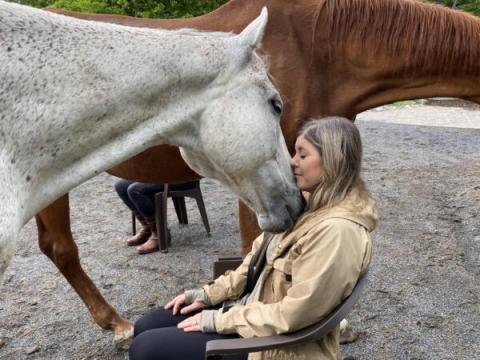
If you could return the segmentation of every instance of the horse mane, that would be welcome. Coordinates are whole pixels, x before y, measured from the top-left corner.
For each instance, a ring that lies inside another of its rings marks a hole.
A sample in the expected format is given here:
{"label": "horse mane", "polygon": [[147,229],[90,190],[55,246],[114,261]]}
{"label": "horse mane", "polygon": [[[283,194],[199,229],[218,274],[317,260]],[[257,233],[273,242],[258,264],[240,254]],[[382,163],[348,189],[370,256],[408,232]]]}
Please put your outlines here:
{"label": "horse mane", "polygon": [[[480,75],[480,20],[472,15],[459,11],[454,11],[439,5],[427,4],[411,0],[327,0],[322,4],[326,13],[326,30],[330,45],[346,47],[353,42],[361,44],[362,49],[382,53],[392,58],[401,58],[405,63],[405,72],[414,73],[415,69],[428,68],[432,74],[454,74],[458,72],[467,72],[473,75]],[[319,28],[325,24],[318,24]]]}

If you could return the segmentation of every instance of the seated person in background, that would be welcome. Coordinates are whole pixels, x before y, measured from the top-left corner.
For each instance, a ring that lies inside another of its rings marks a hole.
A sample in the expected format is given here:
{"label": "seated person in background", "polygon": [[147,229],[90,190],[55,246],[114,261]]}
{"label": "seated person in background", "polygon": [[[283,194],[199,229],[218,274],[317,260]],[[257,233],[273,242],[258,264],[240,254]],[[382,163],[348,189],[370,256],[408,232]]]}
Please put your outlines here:
{"label": "seated person in background", "polygon": [[[236,337],[270,336],[299,330],[320,320],[342,302],[352,291],[357,281],[369,268],[372,252],[370,233],[377,225],[378,215],[374,200],[370,197],[360,176],[362,152],[360,135],[356,126],[346,119],[333,117],[307,122],[300,131],[295,146],[295,154],[291,163],[298,187],[308,193],[305,210],[291,230],[274,236],[262,234],[255,240],[251,251],[236,270],[218,278],[214,282],[199,289],[187,291],[176,297],[161,309],[154,310],[136,322],[133,342],[130,351],[130,360],[148,359],[169,360],[177,359],[202,360],[208,340]],[[249,359],[341,359],[339,347],[339,325],[334,330],[319,340],[282,349],[276,349],[249,354]],[[257,254],[264,254],[265,263],[257,279],[247,284],[247,275],[250,262],[258,258]],[[246,359],[246,355],[236,355],[225,359]]]}
{"label": "seated person in background", "polygon": [[[136,218],[142,225],[141,229],[132,237],[127,240],[128,246],[138,246],[136,251],[140,254],[145,254],[157,251],[159,250],[159,242],[155,220],[155,208],[154,195],[159,192],[163,192],[164,184],[150,184],[125,180],[121,179],[115,183],[116,192],[126,205],[134,214]],[[192,188],[199,180],[194,181],[169,185],[169,190],[182,190]]]}

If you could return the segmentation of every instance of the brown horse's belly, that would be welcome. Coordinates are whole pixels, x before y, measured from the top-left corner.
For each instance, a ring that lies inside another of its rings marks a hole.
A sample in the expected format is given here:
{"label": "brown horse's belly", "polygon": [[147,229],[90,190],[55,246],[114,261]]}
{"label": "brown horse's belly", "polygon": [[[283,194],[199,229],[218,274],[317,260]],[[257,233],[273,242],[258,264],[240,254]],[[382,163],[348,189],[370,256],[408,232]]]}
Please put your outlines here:
{"label": "brown horse's belly", "polygon": [[202,178],[187,166],[181,157],[178,147],[167,145],[162,145],[147,150],[123,162],[107,171],[109,174],[126,179],[131,180],[149,183],[174,183],[198,179]]}

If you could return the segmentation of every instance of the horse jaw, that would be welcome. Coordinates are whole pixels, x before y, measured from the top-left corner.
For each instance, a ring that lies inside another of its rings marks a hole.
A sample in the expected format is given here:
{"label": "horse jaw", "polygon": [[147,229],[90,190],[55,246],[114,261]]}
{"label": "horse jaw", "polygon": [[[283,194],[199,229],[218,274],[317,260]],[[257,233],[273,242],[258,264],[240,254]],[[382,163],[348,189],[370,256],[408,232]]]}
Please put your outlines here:
{"label": "horse jaw", "polygon": [[232,190],[242,201],[256,213],[259,225],[262,230],[275,233],[284,231],[292,227],[296,219],[303,209],[300,192],[296,187],[289,169],[282,169],[282,162],[275,158],[269,159],[249,173],[236,173],[226,172],[224,168],[216,164],[202,154],[180,147],[181,156],[190,168],[203,176],[215,179]]}

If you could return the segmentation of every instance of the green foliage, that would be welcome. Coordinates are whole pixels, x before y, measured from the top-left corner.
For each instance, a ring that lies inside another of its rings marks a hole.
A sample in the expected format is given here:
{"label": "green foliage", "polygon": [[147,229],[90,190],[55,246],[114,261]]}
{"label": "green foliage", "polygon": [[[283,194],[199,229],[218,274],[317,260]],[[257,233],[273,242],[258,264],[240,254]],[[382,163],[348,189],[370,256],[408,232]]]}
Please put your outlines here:
{"label": "green foliage", "polygon": [[426,0],[426,2],[436,3],[444,5],[451,8],[454,4],[456,8],[464,11],[469,12],[475,15],[480,16],[480,0]]}
{"label": "green foliage", "polygon": [[108,0],[113,5],[122,9],[123,13],[127,15],[154,18],[170,18],[189,17],[201,15],[210,12],[227,1],[225,0]]}
{"label": "green foliage", "polygon": [[8,1],[17,3],[25,5],[28,5],[41,8],[46,7],[51,5],[55,0],[6,0]]}
{"label": "green foliage", "polygon": [[[107,13],[120,14],[140,17],[159,18],[176,18],[197,16],[207,13],[223,4],[228,0],[8,0],[11,1],[37,7],[45,7],[50,6],[75,11],[95,13]],[[450,7],[455,3],[457,8],[471,13],[480,16],[480,0],[421,0],[421,1],[441,4]]]}
{"label": "green foliage", "polygon": [[80,12],[93,13],[116,14],[127,15],[123,10],[116,2],[115,0],[54,0],[51,5],[52,7],[65,9],[67,10]]}
{"label": "green foliage", "polygon": [[459,0],[458,3],[457,8],[469,12],[478,16],[480,16],[480,0]]}
{"label": "green foliage", "polygon": [[141,17],[156,18],[184,18],[202,15],[213,10],[226,2],[228,0],[10,0],[12,1],[37,7],[44,7],[49,6],[74,11],[94,13],[103,13],[118,14]]}

